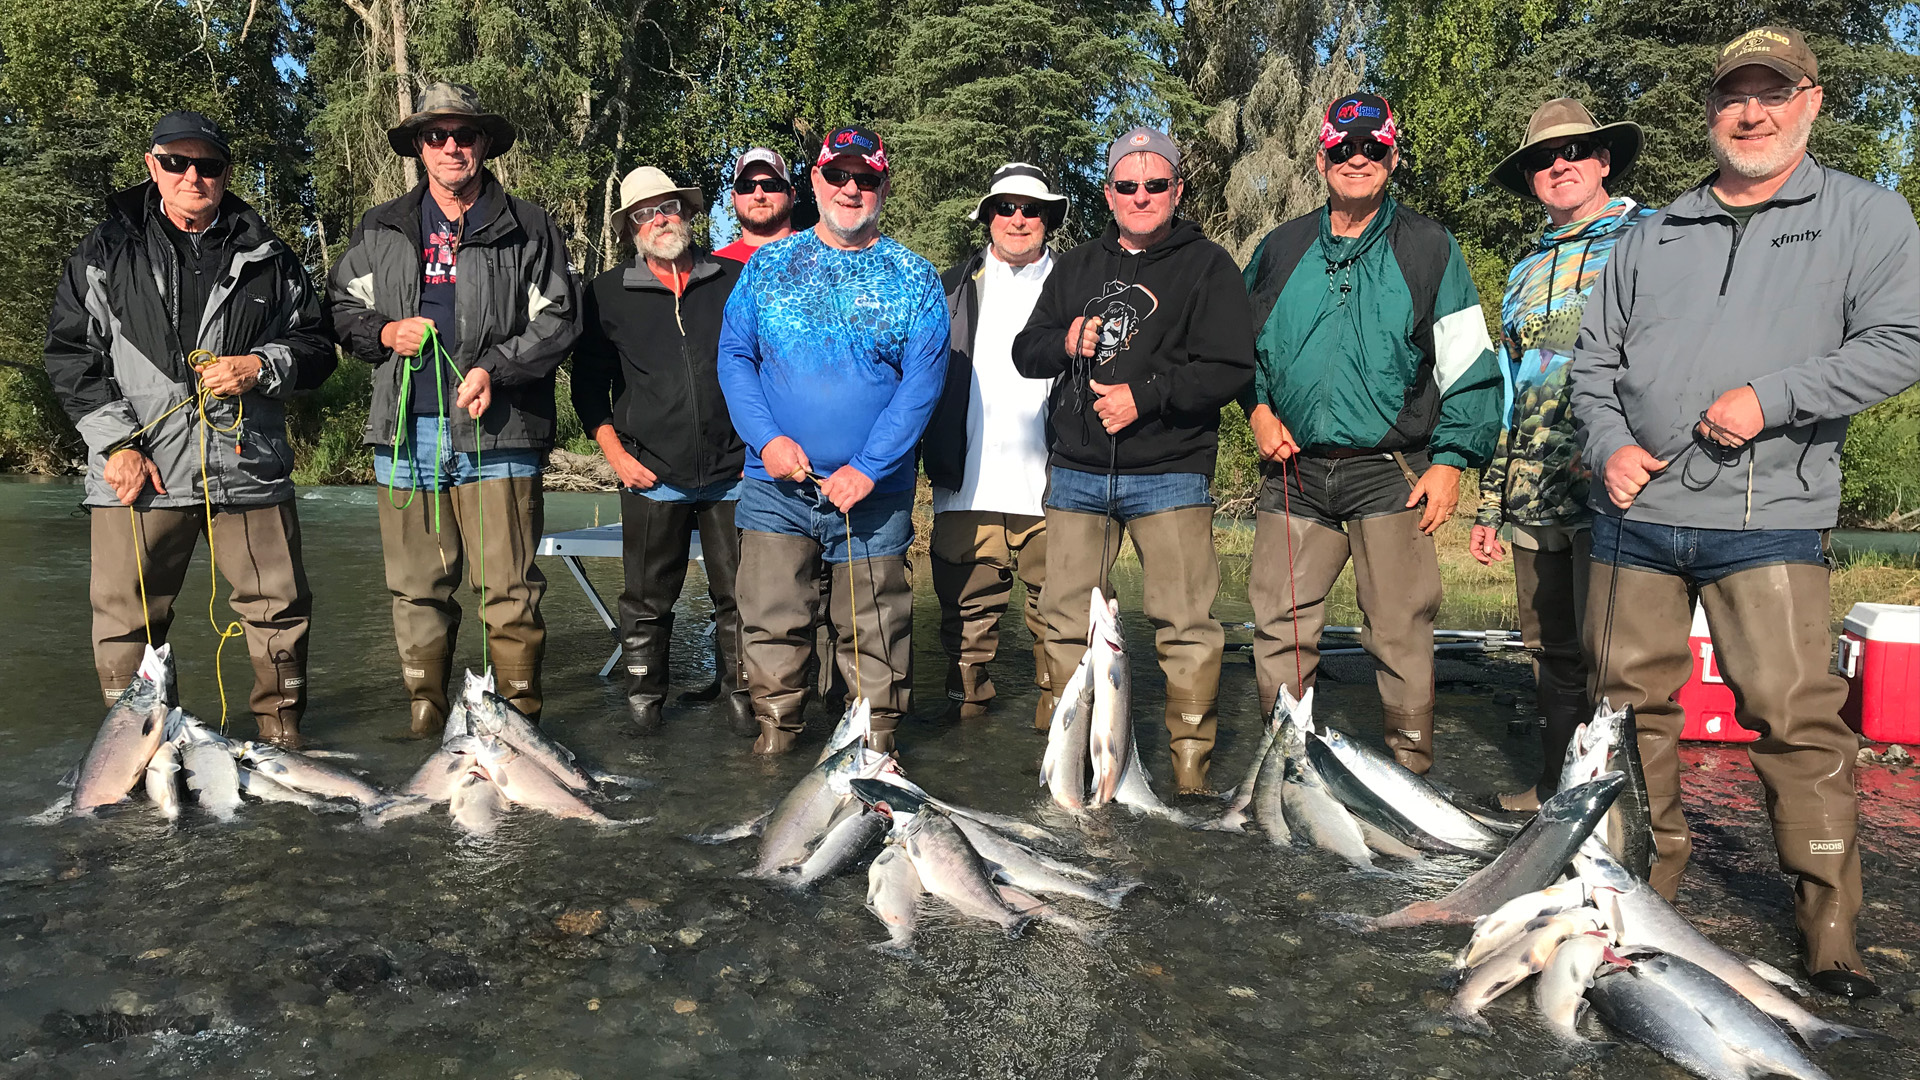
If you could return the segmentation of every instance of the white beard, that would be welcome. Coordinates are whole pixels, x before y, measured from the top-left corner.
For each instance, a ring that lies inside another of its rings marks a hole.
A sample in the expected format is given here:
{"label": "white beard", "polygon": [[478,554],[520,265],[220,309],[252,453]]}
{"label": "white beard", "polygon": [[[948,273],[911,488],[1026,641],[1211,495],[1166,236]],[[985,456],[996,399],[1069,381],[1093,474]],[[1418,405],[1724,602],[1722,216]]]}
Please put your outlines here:
{"label": "white beard", "polygon": [[1710,140],[1714,156],[1722,169],[1751,180],[1761,180],[1777,175],[1797,161],[1804,154],[1813,117],[1809,109],[1791,128],[1783,128],[1777,134],[1773,149],[1766,151],[1750,152],[1742,150],[1731,138],[1724,138],[1717,132],[1712,134]]}
{"label": "white beard", "polygon": [[636,234],[636,245],[643,255],[664,261],[676,260],[687,251],[691,241],[691,225],[681,222],[656,230],[650,240],[641,240]]}

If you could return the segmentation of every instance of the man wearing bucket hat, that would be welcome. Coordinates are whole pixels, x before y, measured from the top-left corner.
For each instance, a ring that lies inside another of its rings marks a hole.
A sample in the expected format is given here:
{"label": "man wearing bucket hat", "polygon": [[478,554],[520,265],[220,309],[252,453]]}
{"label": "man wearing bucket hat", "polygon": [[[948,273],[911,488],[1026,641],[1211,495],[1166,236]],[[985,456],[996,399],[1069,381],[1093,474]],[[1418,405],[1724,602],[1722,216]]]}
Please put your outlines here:
{"label": "man wearing bucket hat", "polygon": [[446,692],[462,610],[455,597],[464,578],[483,591],[487,652],[501,693],[536,720],[541,706],[539,675],[545,637],[539,606],[546,582],[533,558],[543,519],[541,468],[554,436],[554,373],[578,335],[578,295],[559,228],[543,210],[508,194],[483,163],[511,147],[516,131],[504,117],[484,111],[471,87],[437,82],[423,92],[418,110],[387,133],[395,154],[420,158],[427,178],[416,189],[366,212],[331,275],[334,333],[347,350],[376,366],[365,441],[373,446],[386,574],[412,733],[426,738],[442,728],[448,708]]}
{"label": "man wearing bucket hat", "polygon": [[727,305],[719,349],[720,379],[735,426],[747,446],[747,467],[736,517],[742,533],[738,594],[753,709],[760,725],[755,753],[787,753],[802,729],[806,660],[812,652],[823,562],[833,574],[828,613],[839,630],[839,667],[852,692],[871,701],[873,748],[887,750],[910,701],[912,592],[905,555],[912,539],[915,450],[944,382],[949,323],[937,273],[927,261],[878,233],[877,223],[888,189],[890,164],[878,134],[850,125],[834,130],[823,142],[810,177],[822,216],[815,228],[769,246],[749,261]]}
{"label": "man wearing bucket hat", "polygon": [[91,517],[93,652],[100,685],[110,703],[131,683],[149,642],[164,645],[199,537],[205,531],[214,563],[232,588],[230,604],[241,621],[254,672],[251,706],[261,740],[298,749],[305,703],[311,594],[304,568],[284,410],[294,391],[317,388],[336,368],[322,302],[301,261],[250,206],[227,189],[232,157],[225,134],[209,117],[185,111],[166,114],[154,125],[145,162],[150,178],[109,198],[107,219],[88,233],[69,259],[54,296],[43,359],[54,390],[88,449],[85,501]]}
{"label": "man wearing bucket hat", "polygon": [[1469,541],[1470,554],[1489,566],[1505,557],[1498,529],[1511,523],[1520,628],[1533,660],[1543,751],[1542,769],[1532,790],[1498,798],[1504,810],[1531,810],[1556,791],[1564,753],[1576,727],[1591,716],[1586,687],[1590,670],[1581,648],[1581,619],[1587,593],[1591,514],[1585,502],[1590,474],[1579,461],[1569,404],[1568,375],[1575,337],[1590,294],[1620,237],[1654,211],[1608,192],[1630,170],[1643,142],[1639,126],[1627,121],[1598,126],[1583,105],[1568,97],[1544,103],[1531,117],[1523,144],[1493,169],[1493,182],[1521,197],[1540,202],[1549,220],[1536,249],[1512,267],[1502,305],[1500,342],[1508,385],[1507,421],[1492,459],[1481,475],[1481,503]]}
{"label": "man wearing bucket hat", "polygon": [[715,624],[719,692],[735,734],[757,733],[741,671],[740,624],[733,591],[739,556],[735,511],[745,450],[731,422],[715,367],[722,315],[742,266],[692,248],[690,221],[706,204],[699,188],[678,186],[657,168],[641,166],[622,179],[617,219],[637,250],[633,263],[609,269],[590,282],[583,299],[583,333],[574,351],[572,398],[585,430],[595,439],[620,480],[625,584],[619,603],[631,731],[653,735],[662,724],[676,601],[685,582],[692,534],[698,529]]}
{"label": "man wearing bucket hat", "polygon": [[735,160],[731,190],[735,217],[742,233],[731,243],[714,251],[714,256],[744,263],[764,246],[792,235],[791,220],[795,200],[789,168],[783,156],[770,148],[754,146]]}
{"label": "man wearing bucket hat", "polygon": [[1805,151],[1808,133],[1822,102],[1818,63],[1799,31],[1769,25],[1741,35],[1721,48],[1705,98],[1709,143],[1720,168],[1622,239],[1588,308],[1575,348],[1572,401],[1593,483],[1593,570],[1584,623],[1596,694],[1635,709],[1656,851],[1649,882],[1671,898],[1691,852],[1676,750],[1685,715],[1671,697],[1690,677],[1691,596],[1697,594],[1711,632],[1719,672],[1735,694],[1737,722],[1759,735],[1748,751],[1766,792],[1780,868],[1795,878],[1796,917],[1810,980],[1823,991],[1855,997],[1877,994],[1854,941],[1862,891],[1854,769],[1858,740],[1839,715],[1849,687],[1831,668],[1830,584],[1824,537],[1838,517],[1841,449],[1850,416],[1912,384],[1920,374],[1920,231],[1905,200],[1886,188],[1824,166]]}
{"label": "man wearing bucket hat", "polygon": [[1141,610],[1155,628],[1155,647],[1167,688],[1164,711],[1176,791],[1187,796],[1208,793],[1224,632],[1209,610],[1219,588],[1210,485],[1216,457],[1220,408],[1246,386],[1253,362],[1247,304],[1232,257],[1177,211],[1184,192],[1180,149],[1165,132],[1137,127],[1109,144],[1105,199],[1114,220],[1101,236],[1061,255],[1013,348],[1014,367],[1029,378],[1054,380],[1049,403],[1050,465],[1046,498],[1047,564],[1042,603],[1051,687],[1064,686],[1087,651],[1091,592],[1112,593],[1110,575],[1124,530],[1139,554],[1144,582]]}
{"label": "man wearing bucket hat", "polygon": [[1035,713],[1035,729],[1046,730],[1052,709],[1040,600],[1046,561],[1047,403],[1053,380],[1026,378],[1012,366],[1012,340],[1025,326],[1054,261],[1045,241],[1065,218],[1066,198],[1052,191],[1042,169],[1023,163],[1007,163],[993,174],[989,189],[968,218],[987,227],[988,244],[942,276],[952,325],[945,388],[922,443],[923,463],[933,490],[934,521],[930,554],[934,588],[941,607],[941,641],[948,658],[949,719],[973,719],[983,716],[996,691],[986,668],[997,653],[999,623],[1008,606],[1016,572],[1025,587],[1025,620],[1033,636],[1035,680],[1041,690]]}
{"label": "man wearing bucket hat", "polygon": [[1403,767],[1424,774],[1433,760],[1433,621],[1442,597],[1434,534],[1456,508],[1461,472],[1485,462],[1498,437],[1503,386],[1475,287],[1458,244],[1443,226],[1400,205],[1387,192],[1401,136],[1388,101],[1362,92],[1332,102],[1322,125],[1316,161],[1329,190],[1325,207],[1276,227],[1263,241],[1244,272],[1256,316],[1259,368],[1250,420],[1266,475],[1260,494],[1249,590],[1255,624],[1254,658],[1262,707],[1269,710],[1283,685],[1295,693],[1315,680],[1327,595],[1350,557],[1366,626],[1361,641],[1376,662],[1385,741]]}

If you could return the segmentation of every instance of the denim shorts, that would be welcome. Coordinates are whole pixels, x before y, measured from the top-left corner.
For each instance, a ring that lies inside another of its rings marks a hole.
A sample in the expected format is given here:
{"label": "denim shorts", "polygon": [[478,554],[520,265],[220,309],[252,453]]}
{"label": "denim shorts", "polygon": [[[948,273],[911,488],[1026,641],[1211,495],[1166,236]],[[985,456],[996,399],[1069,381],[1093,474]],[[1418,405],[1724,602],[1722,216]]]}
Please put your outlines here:
{"label": "denim shorts", "polygon": [[1827,565],[1822,530],[1723,530],[1674,526],[1634,521],[1607,514],[1596,514],[1592,526],[1592,558],[1596,563],[1612,564],[1683,577],[1695,585],[1707,585],[1735,573],[1760,566],[1790,563]]}
{"label": "denim shorts", "polygon": [[[409,437],[399,448],[398,469],[394,447],[375,447],[375,476],[378,484],[401,489],[427,489],[440,491],[485,480],[532,477],[541,474],[541,452],[533,449],[497,449],[478,454],[454,450],[452,431],[441,427],[445,422],[435,416],[410,417],[411,427]],[[436,484],[435,463],[436,450],[439,464]]]}
{"label": "denim shorts", "polygon": [[915,490],[870,494],[845,515],[821,494],[819,486],[813,482],[767,481],[749,477],[741,481],[739,501],[735,513],[735,523],[740,530],[808,537],[821,546],[823,562],[834,563],[905,555],[913,540],[912,508]]}
{"label": "denim shorts", "polygon": [[1056,466],[1051,467],[1045,505],[1049,509],[1111,517],[1123,523],[1139,517],[1170,510],[1213,505],[1207,475],[1194,473],[1104,475]]}

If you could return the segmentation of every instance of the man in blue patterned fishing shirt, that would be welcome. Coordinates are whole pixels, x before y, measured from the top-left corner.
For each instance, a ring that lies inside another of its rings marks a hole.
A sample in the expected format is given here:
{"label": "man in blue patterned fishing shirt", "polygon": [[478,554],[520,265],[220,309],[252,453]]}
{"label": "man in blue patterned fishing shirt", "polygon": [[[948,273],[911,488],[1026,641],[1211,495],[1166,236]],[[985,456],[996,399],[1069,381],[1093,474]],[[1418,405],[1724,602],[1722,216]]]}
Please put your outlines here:
{"label": "man in blue patterned fishing shirt", "polygon": [[[842,127],[825,139],[810,176],[822,217],[815,228],[767,245],[748,264],[727,305],[719,346],[719,376],[735,427],[747,445],[747,469],[735,518],[742,531],[738,594],[752,708],[760,726],[755,753],[789,752],[801,730],[813,626],[822,601],[839,634],[836,662],[853,694],[872,703],[872,747],[891,750],[898,721],[910,707],[912,594],[907,562],[916,472],[915,449],[943,387],[950,325],[943,290],[934,266],[876,230],[890,181],[885,149],[878,135],[861,127]],[[823,598],[815,587],[824,562],[832,571],[832,590]]]}

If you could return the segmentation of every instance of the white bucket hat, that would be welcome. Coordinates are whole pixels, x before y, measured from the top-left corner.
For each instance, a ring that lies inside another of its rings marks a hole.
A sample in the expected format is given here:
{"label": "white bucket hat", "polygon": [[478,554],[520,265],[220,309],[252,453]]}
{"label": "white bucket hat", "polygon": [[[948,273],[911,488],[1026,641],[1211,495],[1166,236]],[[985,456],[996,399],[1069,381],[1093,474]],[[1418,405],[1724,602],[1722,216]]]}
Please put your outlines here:
{"label": "white bucket hat", "polygon": [[661,170],[651,166],[642,166],[631,171],[622,179],[620,187],[621,204],[614,217],[624,220],[637,204],[647,199],[670,193],[676,193],[684,203],[683,219],[689,220],[707,208],[701,188],[677,185]]}
{"label": "white bucket hat", "polygon": [[1049,230],[1060,228],[1066,214],[1068,201],[1066,196],[1052,192],[1045,171],[1030,164],[1014,162],[1002,166],[993,174],[988,192],[978,203],[968,219],[985,224],[990,219],[989,204],[999,195],[1019,195],[1035,199],[1043,204],[1043,218]]}

